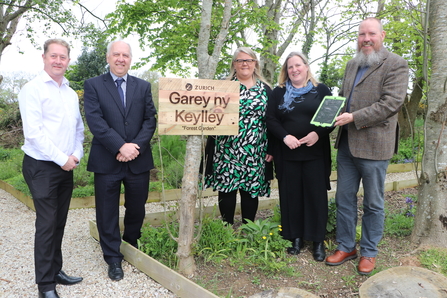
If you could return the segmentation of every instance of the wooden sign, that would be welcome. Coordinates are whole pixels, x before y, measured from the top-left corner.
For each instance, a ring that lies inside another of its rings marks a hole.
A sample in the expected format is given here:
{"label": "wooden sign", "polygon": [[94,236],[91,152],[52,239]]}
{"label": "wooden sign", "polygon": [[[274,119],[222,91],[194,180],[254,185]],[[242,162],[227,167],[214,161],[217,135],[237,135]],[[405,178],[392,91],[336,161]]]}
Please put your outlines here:
{"label": "wooden sign", "polygon": [[159,78],[159,100],[158,123],[158,131],[160,135],[238,135],[239,115],[240,83],[236,81],[222,80],[188,79],[170,78]]}

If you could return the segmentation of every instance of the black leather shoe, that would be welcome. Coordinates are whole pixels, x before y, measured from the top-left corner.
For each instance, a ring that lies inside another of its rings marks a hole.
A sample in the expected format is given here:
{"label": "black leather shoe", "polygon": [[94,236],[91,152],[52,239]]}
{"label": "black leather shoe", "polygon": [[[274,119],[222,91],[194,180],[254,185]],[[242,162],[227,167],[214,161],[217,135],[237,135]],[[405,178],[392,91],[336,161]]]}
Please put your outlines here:
{"label": "black leather shoe", "polygon": [[304,241],[300,238],[297,238],[292,241],[292,247],[287,248],[287,252],[290,254],[294,255],[298,255],[299,254],[301,249],[302,249],[304,245]]}
{"label": "black leather shoe", "polygon": [[60,297],[56,291],[57,290],[51,290],[53,291],[41,292],[39,290],[39,296],[37,297],[42,298],[60,298]]}
{"label": "black leather shoe", "polygon": [[68,276],[65,272],[61,270],[55,277],[56,284],[57,283],[63,285],[72,285],[80,282],[84,279],[82,277],[78,277]]}
{"label": "black leather shoe", "polygon": [[320,262],[324,261],[326,256],[324,243],[322,242],[314,242],[313,245],[313,256],[314,260]]}
{"label": "black leather shoe", "polygon": [[118,281],[122,279],[124,275],[124,273],[122,269],[121,264],[122,263],[119,262],[110,264],[109,263],[108,274],[111,280]]}

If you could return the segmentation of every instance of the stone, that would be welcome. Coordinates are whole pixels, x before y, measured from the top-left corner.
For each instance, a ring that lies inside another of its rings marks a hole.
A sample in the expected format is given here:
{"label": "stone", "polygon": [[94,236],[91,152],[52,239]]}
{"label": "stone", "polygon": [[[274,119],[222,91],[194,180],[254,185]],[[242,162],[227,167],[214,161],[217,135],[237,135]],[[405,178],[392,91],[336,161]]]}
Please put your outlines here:
{"label": "stone", "polygon": [[315,295],[306,291],[296,288],[288,287],[284,287],[286,288],[281,288],[278,290],[273,290],[265,291],[251,296],[248,298],[317,298],[319,297]]}
{"label": "stone", "polygon": [[362,284],[359,290],[359,296],[362,298],[447,298],[447,277],[433,271],[419,267],[407,266],[401,266],[388,269],[374,275]]}

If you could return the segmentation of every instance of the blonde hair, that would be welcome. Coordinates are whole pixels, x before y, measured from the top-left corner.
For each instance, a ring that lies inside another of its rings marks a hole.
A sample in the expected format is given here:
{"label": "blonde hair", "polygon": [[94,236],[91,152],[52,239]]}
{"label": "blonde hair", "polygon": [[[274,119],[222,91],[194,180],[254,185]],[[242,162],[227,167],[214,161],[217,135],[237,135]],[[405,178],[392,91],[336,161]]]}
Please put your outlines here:
{"label": "blonde hair", "polygon": [[69,58],[70,56],[70,47],[68,43],[65,40],[61,39],[56,38],[52,39],[49,39],[45,41],[44,46],[44,53],[45,55],[48,51],[49,45],[54,44],[58,44],[67,48],[67,53]]}
{"label": "blonde hair", "polygon": [[232,60],[229,77],[228,75],[227,80],[229,80],[233,79],[236,75],[236,69],[234,68],[234,64],[236,60],[238,55],[242,52],[250,56],[251,58],[256,60],[253,75],[253,79],[254,81],[259,80],[270,87],[272,87],[270,85],[262,75],[260,65],[255,52],[249,48],[247,47],[239,47],[234,53],[232,59]]}
{"label": "blonde hair", "polygon": [[317,86],[319,82],[316,79],[313,75],[311,71],[309,63],[307,58],[303,53],[294,51],[293,50],[286,58],[281,68],[278,80],[278,85],[281,87],[285,87],[286,83],[289,79],[287,68],[287,64],[289,59],[295,56],[297,56],[301,58],[304,64],[308,66],[308,70],[307,74],[306,83],[310,80],[314,86]]}

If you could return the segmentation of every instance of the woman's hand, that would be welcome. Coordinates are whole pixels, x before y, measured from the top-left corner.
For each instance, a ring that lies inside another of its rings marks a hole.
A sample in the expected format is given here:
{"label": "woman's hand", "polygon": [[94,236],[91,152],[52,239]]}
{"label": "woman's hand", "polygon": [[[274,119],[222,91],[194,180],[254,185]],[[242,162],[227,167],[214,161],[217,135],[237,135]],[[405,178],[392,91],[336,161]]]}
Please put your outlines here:
{"label": "woman's hand", "polygon": [[319,139],[319,137],[317,133],[313,131],[306,136],[300,139],[299,141],[301,144],[305,144],[309,147],[314,145]]}
{"label": "woman's hand", "polygon": [[295,136],[291,135],[286,135],[283,140],[286,145],[292,150],[298,148],[301,144],[300,142]]}

